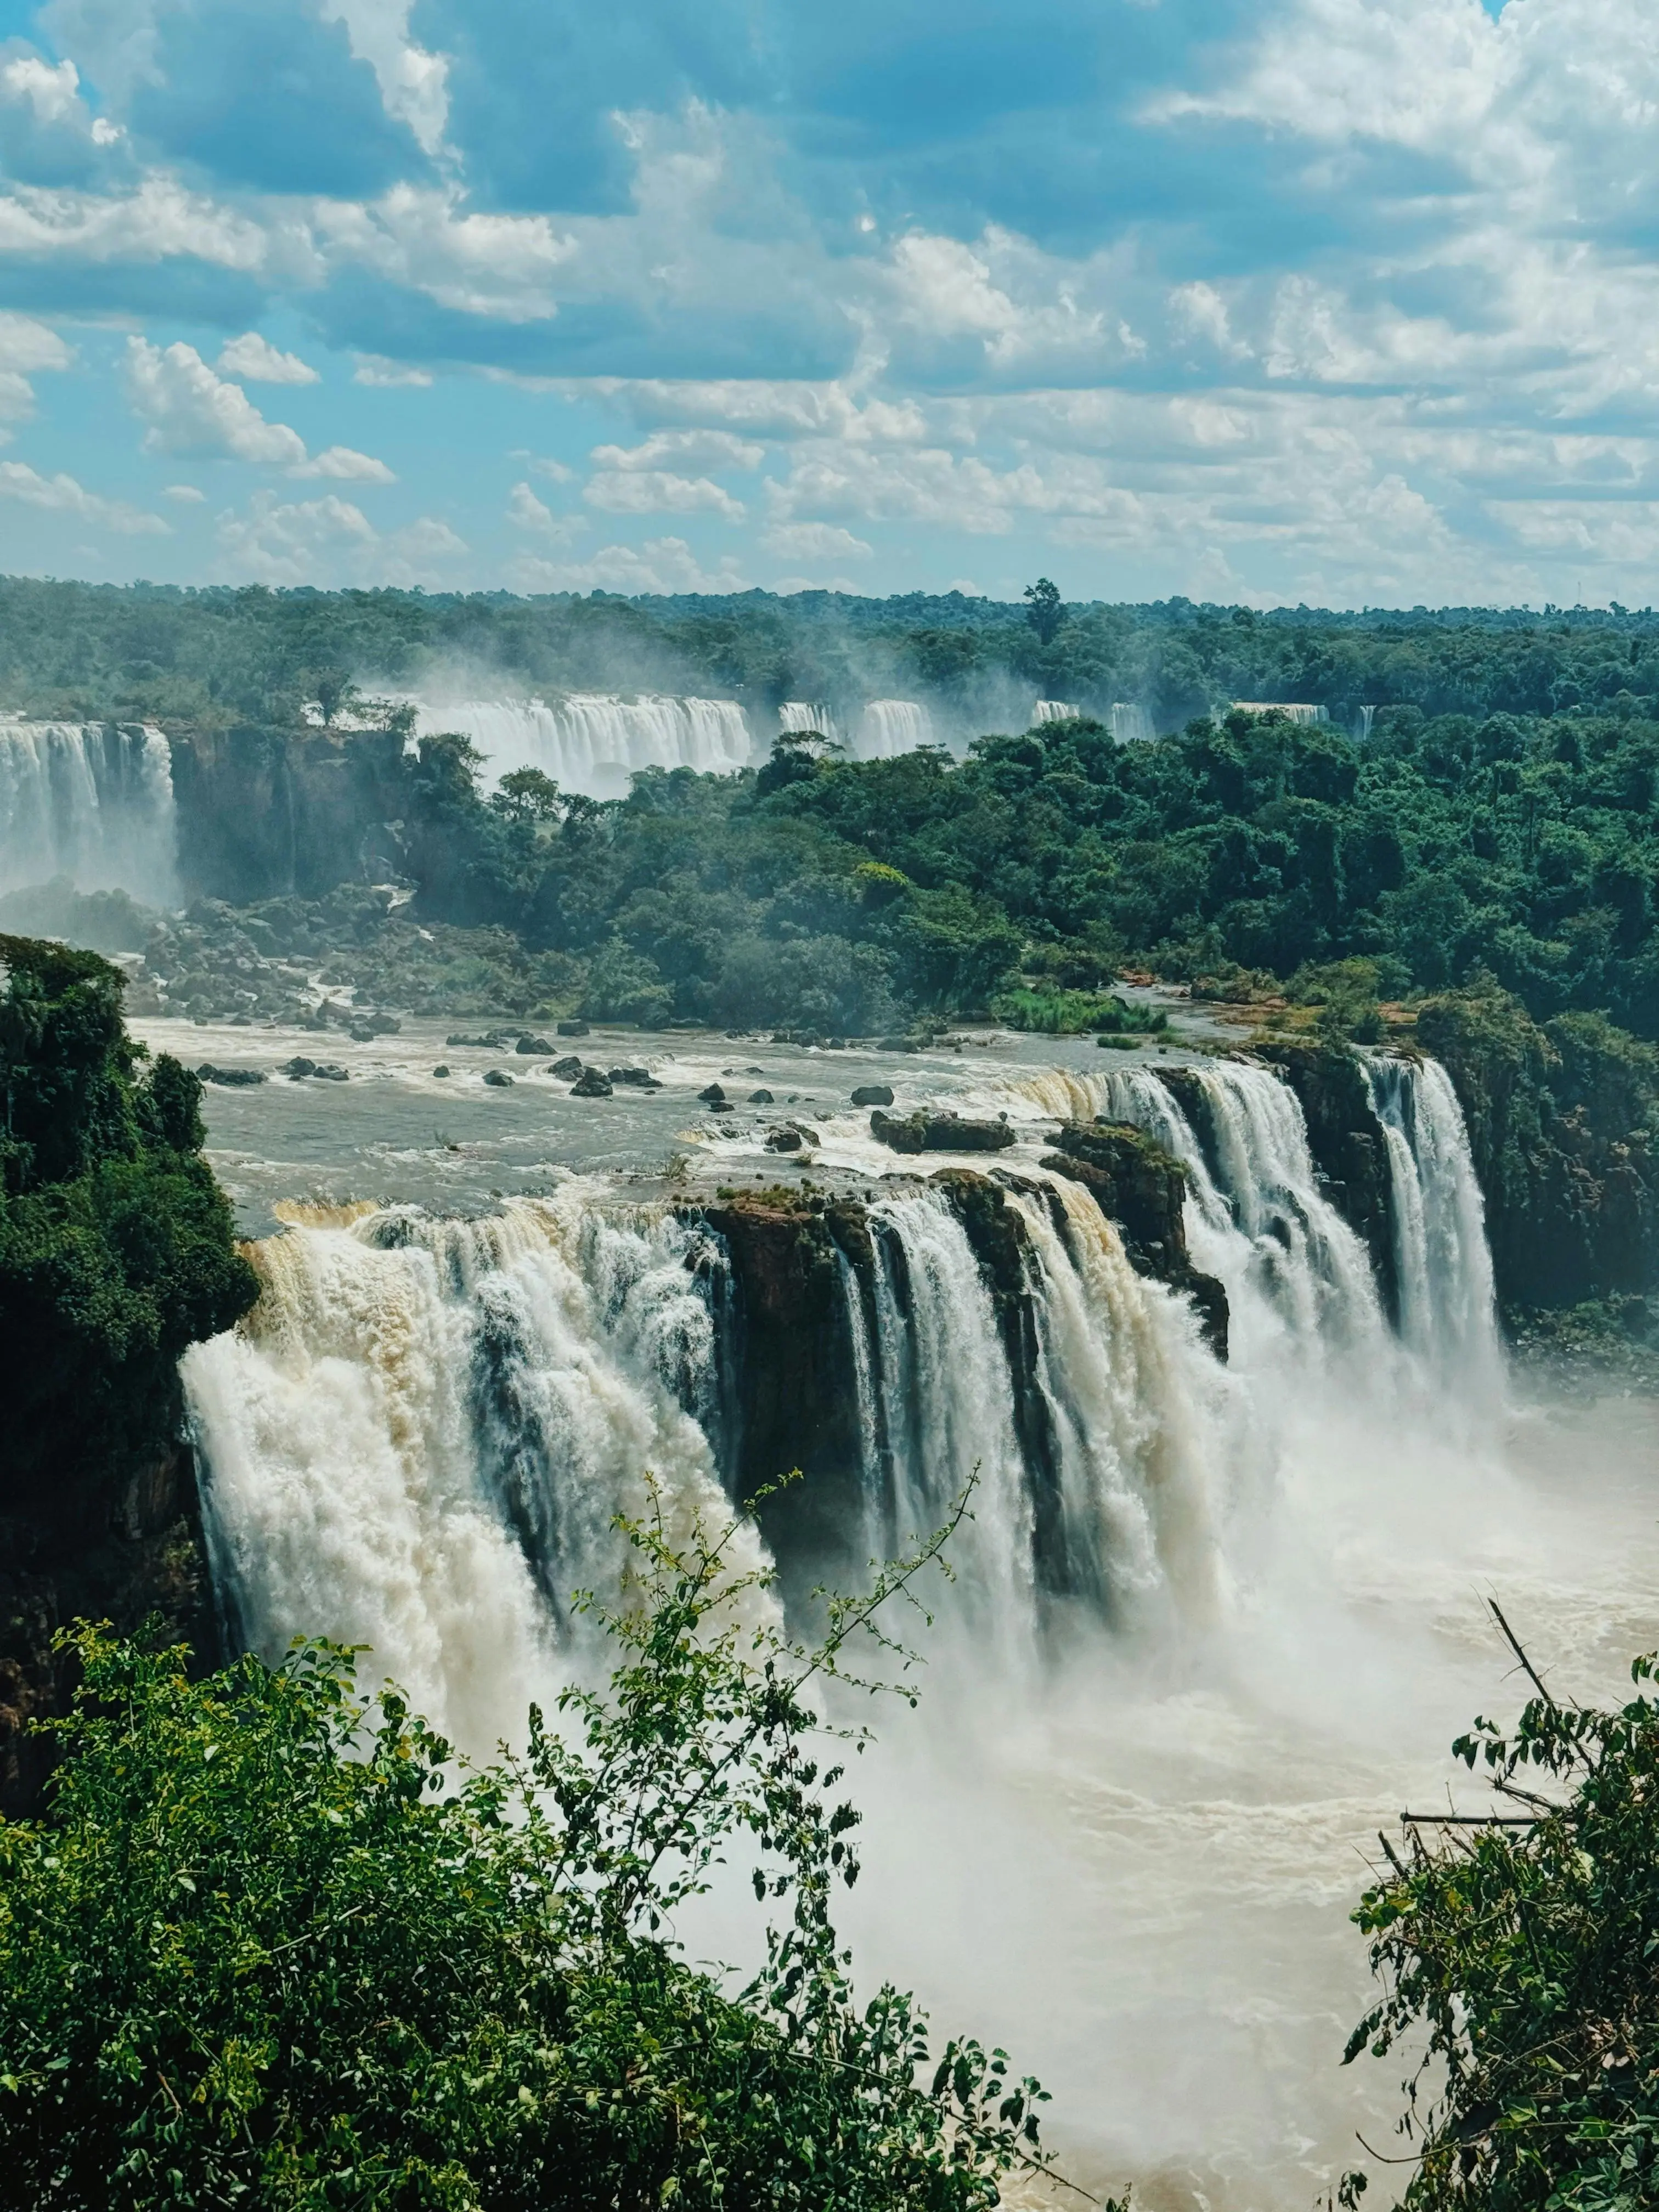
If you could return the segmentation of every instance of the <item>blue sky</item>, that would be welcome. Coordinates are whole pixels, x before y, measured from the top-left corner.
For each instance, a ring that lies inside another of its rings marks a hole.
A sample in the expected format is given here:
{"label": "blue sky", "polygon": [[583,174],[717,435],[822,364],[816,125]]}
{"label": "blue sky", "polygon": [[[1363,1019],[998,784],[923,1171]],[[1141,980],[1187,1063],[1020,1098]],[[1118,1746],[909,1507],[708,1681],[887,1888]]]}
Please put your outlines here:
{"label": "blue sky", "polygon": [[536,0],[0,0],[0,569],[106,579],[592,590],[974,588],[1007,597],[1042,570],[1070,596],[1361,604],[1659,599],[1659,9],[1632,0],[1054,0],[1040,12],[1002,0],[665,0],[606,9]]}

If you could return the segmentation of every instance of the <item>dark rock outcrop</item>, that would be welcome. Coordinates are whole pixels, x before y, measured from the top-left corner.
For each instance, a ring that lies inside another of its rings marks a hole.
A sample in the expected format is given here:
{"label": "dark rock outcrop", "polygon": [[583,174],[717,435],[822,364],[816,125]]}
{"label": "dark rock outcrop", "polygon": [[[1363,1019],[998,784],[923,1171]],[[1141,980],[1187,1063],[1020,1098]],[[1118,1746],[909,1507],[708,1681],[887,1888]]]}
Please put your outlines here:
{"label": "dark rock outcrop", "polygon": [[[490,1068],[485,1072],[483,1080],[485,1085],[491,1087],[513,1087],[515,1079],[505,1071],[498,1068]],[[609,1095],[609,1086],[605,1085],[605,1095]]]}
{"label": "dark rock outcrop", "polygon": [[[605,1098],[613,1096],[612,1085],[607,1078],[597,1068],[586,1067],[581,1073],[573,1085],[569,1095],[574,1097],[590,1098]],[[486,1080],[491,1079],[491,1076],[486,1076]]]}
{"label": "dark rock outcrop", "polygon": [[1057,1138],[1058,1151],[1045,1157],[1042,1165],[1083,1184],[1118,1230],[1127,1255],[1138,1271],[1188,1295],[1197,1310],[1205,1337],[1220,1359],[1227,1357],[1229,1310],[1225,1289],[1218,1279],[1194,1267],[1185,1235],[1186,1172],[1178,1162],[1142,1131],[1127,1124],[1064,1124]]}
{"label": "dark rock outcrop", "polygon": [[851,1092],[851,1103],[857,1108],[890,1107],[894,1102],[894,1094],[891,1086],[883,1084],[858,1086]]}
{"label": "dark rock outcrop", "polygon": [[1006,1121],[966,1119],[947,1110],[920,1110],[904,1117],[891,1116],[878,1109],[871,1114],[871,1132],[878,1140],[900,1153],[918,1154],[928,1152],[988,1152],[1007,1148],[1016,1142],[1015,1132]]}
{"label": "dark rock outcrop", "polygon": [[867,1285],[874,1261],[863,1208],[849,1203],[799,1200],[771,1192],[738,1194],[696,1214],[723,1239],[729,1257],[732,1295],[720,1355],[733,1411],[726,1476],[735,1495],[747,1500],[797,1468],[802,1478],[763,1501],[758,1517],[775,1558],[797,1564],[799,1598],[823,1576],[849,1575],[862,1567],[863,1451],[851,1326],[868,1320],[849,1310],[842,1258],[851,1263],[856,1281]]}
{"label": "dark rock outcrop", "polygon": [[403,871],[402,830],[408,795],[403,737],[392,732],[339,732],[249,722],[225,729],[176,726],[168,731],[181,869],[190,889],[241,904],[288,894],[315,898],[344,880],[380,881]]}
{"label": "dark rock outcrop", "polygon": [[264,1084],[268,1079],[266,1072],[244,1066],[223,1067],[205,1062],[198,1066],[195,1073],[201,1082],[225,1087],[251,1087]]}

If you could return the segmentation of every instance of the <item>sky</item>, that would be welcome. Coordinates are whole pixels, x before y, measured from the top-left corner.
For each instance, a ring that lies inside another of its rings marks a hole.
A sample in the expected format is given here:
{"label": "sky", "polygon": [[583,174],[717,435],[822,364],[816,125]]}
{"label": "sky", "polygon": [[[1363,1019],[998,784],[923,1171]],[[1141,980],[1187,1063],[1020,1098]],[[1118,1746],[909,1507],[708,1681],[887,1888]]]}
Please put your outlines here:
{"label": "sky", "polygon": [[1364,605],[1659,601],[1659,7],[1638,0],[0,0],[0,571],[112,580],[551,591],[951,590],[1012,598],[1042,572],[1069,598]]}

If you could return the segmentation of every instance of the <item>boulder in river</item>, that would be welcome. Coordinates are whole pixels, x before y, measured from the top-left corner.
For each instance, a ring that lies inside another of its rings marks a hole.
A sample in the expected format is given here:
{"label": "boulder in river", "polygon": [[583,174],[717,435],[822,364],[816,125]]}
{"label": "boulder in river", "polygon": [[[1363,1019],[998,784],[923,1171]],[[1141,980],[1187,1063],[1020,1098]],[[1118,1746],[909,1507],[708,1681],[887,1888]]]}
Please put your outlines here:
{"label": "boulder in river", "polygon": [[890,1086],[882,1084],[857,1086],[851,1094],[851,1103],[857,1108],[890,1106],[894,1101],[894,1094]]}
{"label": "boulder in river", "polygon": [[769,1105],[775,1103],[773,1095],[768,1089],[761,1088],[750,1094],[747,1102],[750,1105]]}
{"label": "boulder in river", "polygon": [[301,1055],[296,1055],[285,1063],[282,1071],[292,1080],[301,1080],[315,1074],[317,1064],[313,1060]]}
{"label": "boulder in river", "polygon": [[590,1027],[586,1022],[579,1020],[561,1020],[556,1025],[556,1034],[561,1036],[570,1037],[583,1037],[590,1035]]}
{"label": "boulder in river", "polygon": [[221,1067],[209,1062],[203,1062],[194,1071],[202,1082],[228,1087],[247,1087],[264,1083],[268,1079],[264,1071],[243,1066]]}
{"label": "boulder in river", "polygon": [[554,1061],[547,1072],[558,1079],[573,1083],[580,1078],[584,1071],[584,1064],[578,1055],[567,1054]]}
{"label": "boulder in river", "polygon": [[615,1085],[620,1084],[637,1087],[654,1087],[654,1080],[648,1068],[636,1066],[613,1067],[608,1071],[609,1079]]}
{"label": "boulder in river", "polygon": [[483,1079],[485,1085],[491,1087],[511,1087],[515,1079],[503,1069],[491,1068],[486,1071]]}
{"label": "boulder in river", "polygon": [[523,1056],[546,1056],[556,1049],[550,1039],[526,1032],[519,1037],[514,1048],[517,1054]]}
{"label": "boulder in river", "polygon": [[726,1096],[721,1085],[718,1082],[713,1082],[698,1094],[700,1102],[714,1108],[726,1103]]}
{"label": "boulder in river", "polygon": [[317,1079],[332,1082],[343,1082],[349,1079],[349,1070],[339,1062],[318,1062],[313,1069],[313,1077]]}
{"label": "boulder in river", "polygon": [[766,1150],[778,1153],[793,1152],[801,1150],[804,1142],[800,1131],[790,1126],[786,1125],[769,1131],[764,1141]]}
{"label": "boulder in river", "polygon": [[966,1119],[947,1110],[920,1110],[904,1117],[890,1116],[877,1108],[871,1115],[871,1133],[880,1142],[902,1153],[919,1153],[933,1152],[980,1152],[999,1151],[1012,1146],[1016,1140],[1015,1132],[1005,1120],[987,1121]]}
{"label": "boulder in river", "polygon": [[447,1079],[452,1072],[447,1064],[440,1064],[433,1068],[433,1074],[435,1079]]}
{"label": "boulder in river", "polygon": [[573,1086],[569,1095],[575,1097],[590,1098],[611,1097],[613,1094],[612,1086],[608,1078],[596,1067],[586,1067]]}

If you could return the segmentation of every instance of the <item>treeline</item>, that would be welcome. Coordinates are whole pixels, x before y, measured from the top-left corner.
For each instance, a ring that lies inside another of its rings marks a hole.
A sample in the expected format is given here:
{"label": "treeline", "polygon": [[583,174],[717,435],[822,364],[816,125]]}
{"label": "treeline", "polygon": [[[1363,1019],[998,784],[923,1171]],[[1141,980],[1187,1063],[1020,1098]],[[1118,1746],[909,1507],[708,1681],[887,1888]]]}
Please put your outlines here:
{"label": "treeline", "polygon": [[406,763],[405,860],[431,919],[508,927],[529,946],[582,958],[589,1012],[636,1020],[694,1018],[871,1032],[906,1016],[974,1012],[1020,981],[1089,990],[1133,962],[1231,996],[1279,977],[1310,994],[1352,990],[1357,974],[1373,1000],[1493,978],[1540,1021],[1571,1011],[1599,1012],[1644,1039],[1659,1036],[1659,724],[1632,717],[1425,716],[1401,708],[1381,714],[1364,744],[1327,728],[1237,714],[1147,745],[1121,746],[1088,721],[978,742],[961,764],[936,750],[860,764],[812,745],[781,745],[759,774],[725,779],[657,770],[636,777],[626,801],[568,800],[533,775],[484,799],[464,741],[427,739]]}
{"label": "treeline", "polygon": [[46,714],[227,723],[240,719],[288,720],[329,679],[412,687],[436,669],[469,671],[482,682],[522,689],[655,689],[737,697],[762,728],[782,699],[854,702],[876,695],[921,698],[962,732],[1017,728],[1036,695],[1103,710],[1115,698],[1144,704],[1162,732],[1239,698],[1323,704],[1340,726],[1358,726],[1362,707],[1414,706],[1426,715],[1650,712],[1659,696],[1659,618],[1650,610],[1252,611],[1175,600],[1139,606],[1063,605],[1057,626],[1032,627],[1024,606],[952,593],[872,599],[829,592],[627,599],[603,593],[520,599],[509,594],[117,586],[0,579],[0,708]]}

